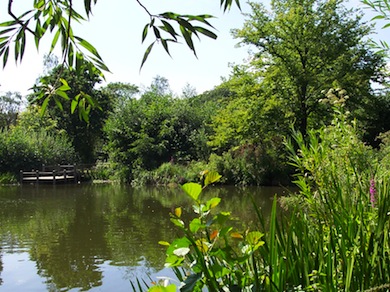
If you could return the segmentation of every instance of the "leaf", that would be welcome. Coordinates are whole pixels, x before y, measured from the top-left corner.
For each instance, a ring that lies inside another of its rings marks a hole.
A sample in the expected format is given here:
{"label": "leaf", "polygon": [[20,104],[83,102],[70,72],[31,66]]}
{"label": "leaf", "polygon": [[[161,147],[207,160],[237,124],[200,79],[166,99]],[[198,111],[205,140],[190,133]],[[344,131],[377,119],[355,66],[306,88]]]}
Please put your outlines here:
{"label": "leaf", "polygon": [[206,29],[202,27],[194,26],[195,30],[213,39],[217,39],[217,35],[209,30]]}
{"label": "leaf", "polygon": [[173,254],[180,257],[184,257],[186,255],[190,252],[190,249],[187,247],[180,247],[182,248],[175,249],[173,252]]}
{"label": "leaf", "polygon": [[200,184],[194,183],[190,182],[192,183],[187,183],[182,186],[182,188],[186,194],[190,196],[193,200],[198,201],[199,195],[200,195],[202,190],[202,186]]}
{"label": "leaf", "polygon": [[4,69],[7,63],[8,59],[9,51],[9,47],[6,47],[4,51],[3,52],[3,69]]}
{"label": "leaf", "polygon": [[153,44],[152,42],[150,46],[149,44],[149,46],[146,50],[144,54],[143,59],[141,63],[140,69],[142,69],[142,68],[150,53],[152,49],[155,42],[153,42]]}
{"label": "leaf", "polygon": [[212,231],[212,233],[210,235],[210,239],[213,240],[217,237],[219,233],[218,230],[216,230]]}
{"label": "leaf", "polygon": [[216,197],[211,199],[206,203],[207,208],[210,209],[215,208],[218,204],[219,206],[219,204],[221,200],[221,198]]}
{"label": "leaf", "polygon": [[166,31],[171,34],[172,37],[176,40],[177,40],[176,36],[178,35],[172,26],[167,21],[161,20],[161,21],[163,24]]}
{"label": "leaf", "polygon": [[159,241],[158,244],[165,246],[169,246],[170,244],[168,242],[164,241]]}
{"label": "leaf", "polygon": [[190,33],[187,31],[185,27],[181,26],[180,25],[180,29],[185,40],[189,48],[193,51],[195,56],[196,56],[196,52],[194,46]]}
{"label": "leaf", "polygon": [[159,286],[153,286],[148,289],[149,292],[176,292],[176,286],[175,284],[171,284],[167,286],[166,287],[158,285]]}
{"label": "leaf", "polygon": [[58,41],[60,34],[60,29],[58,29],[54,37],[53,38],[51,45],[50,51],[49,51],[51,54],[54,49]]}
{"label": "leaf", "polygon": [[175,215],[180,218],[182,214],[182,208],[180,207],[176,208],[175,209]]}
{"label": "leaf", "polygon": [[179,219],[171,218],[170,221],[175,225],[181,228],[184,228],[184,223],[183,221]]}
{"label": "leaf", "polygon": [[231,235],[232,238],[239,239],[243,239],[243,237],[240,233],[236,232],[232,232]]}
{"label": "leaf", "polygon": [[205,188],[208,185],[217,182],[222,176],[217,172],[215,171],[211,171],[207,173],[205,177],[204,184]]}
{"label": "leaf", "polygon": [[142,44],[146,38],[147,37],[149,24],[146,24],[143,30],[142,35]]}
{"label": "leaf", "polygon": [[100,60],[102,60],[102,59],[99,54],[97,50],[96,50],[94,46],[87,41],[79,37],[75,36],[75,40],[76,38],[81,46],[82,46],[90,52]]}
{"label": "leaf", "polygon": [[192,233],[196,233],[200,228],[204,227],[199,218],[195,218],[190,222],[189,226],[190,230]]}

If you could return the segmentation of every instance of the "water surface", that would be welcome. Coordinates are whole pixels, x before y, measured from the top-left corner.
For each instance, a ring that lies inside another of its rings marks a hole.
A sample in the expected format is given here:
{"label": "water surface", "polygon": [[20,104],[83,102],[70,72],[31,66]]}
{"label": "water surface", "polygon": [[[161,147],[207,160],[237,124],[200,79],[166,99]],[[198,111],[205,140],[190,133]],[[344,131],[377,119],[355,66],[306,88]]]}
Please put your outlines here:
{"label": "water surface", "polygon": [[[147,188],[135,189],[127,186],[111,185],[87,185],[41,186],[0,187],[0,291],[131,291],[130,281],[137,277],[146,278],[148,274],[153,278],[159,275],[173,276],[170,270],[164,269],[165,248],[157,244],[159,240],[171,241],[177,234],[177,230],[170,221],[169,214],[175,207],[182,206],[185,215],[191,210],[191,202],[178,188]],[[213,187],[205,196],[218,196],[222,198],[221,209],[230,211],[248,225],[255,218],[251,203],[251,195],[267,215],[274,194],[284,192],[279,188],[221,188]]]}

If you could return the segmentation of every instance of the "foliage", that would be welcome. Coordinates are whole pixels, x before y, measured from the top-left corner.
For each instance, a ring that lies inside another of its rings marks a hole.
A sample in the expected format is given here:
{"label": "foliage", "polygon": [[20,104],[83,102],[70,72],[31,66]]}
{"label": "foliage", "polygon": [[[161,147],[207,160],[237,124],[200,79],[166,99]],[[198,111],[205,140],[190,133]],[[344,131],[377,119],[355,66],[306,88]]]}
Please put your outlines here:
{"label": "foliage", "polygon": [[166,94],[164,87],[155,85],[143,94],[140,99],[127,100],[123,107],[116,109],[110,116],[105,126],[108,142],[106,150],[109,156],[109,160],[118,166],[122,180],[130,181],[135,177],[134,172],[141,173],[145,170],[149,171],[158,168],[161,164],[169,162],[185,164],[192,160],[197,160],[203,158],[205,145],[203,122],[204,118],[202,113],[193,109],[187,99],[175,99]]}
{"label": "foliage", "polygon": [[[166,265],[172,267],[181,283],[180,291],[200,291],[205,286],[210,291],[371,291],[390,288],[390,246],[389,242],[390,230],[390,182],[388,137],[381,137],[384,141],[380,152],[367,146],[360,140],[355,123],[344,109],[345,92],[341,90],[330,90],[324,102],[332,104],[334,116],[331,125],[309,131],[307,141],[300,132],[294,132],[295,146],[291,141],[286,145],[291,153],[291,164],[298,169],[295,182],[300,191],[282,202],[292,210],[280,212],[275,198],[270,218],[264,217],[260,208],[254,206],[258,219],[258,231],[253,231],[247,226],[245,232],[235,232],[236,225],[230,221],[231,212],[218,212],[214,207],[220,203],[220,198],[201,199],[202,185],[193,183],[184,184],[183,191],[195,201],[194,210],[195,217],[186,222],[182,218],[183,209],[176,208],[170,219],[184,234],[170,243],[160,242],[167,247]],[[205,175],[205,185],[221,177],[212,172]]]}
{"label": "foliage", "polygon": [[[114,105],[112,101],[114,95],[109,95],[107,91],[101,91],[94,88],[96,84],[101,83],[101,78],[93,72],[84,71],[82,75],[76,76],[70,71],[57,66],[48,75],[41,78],[39,83],[34,87],[34,95],[30,96],[30,102],[34,103],[34,101],[42,107],[44,102],[39,97],[41,93],[39,87],[53,87],[57,81],[57,77],[60,70],[63,77],[67,80],[66,84],[68,87],[66,91],[66,96],[61,96],[57,99],[54,97],[52,101],[57,103],[58,107],[50,106],[47,111],[51,119],[55,122],[58,129],[66,132],[83,163],[93,163],[97,157],[97,152],[101,142],[102,132],[103,125],[110,112]],[[91,107],[82,101],[82,97],[88,99],[90,104],[93,104],[102,110],[97,111],[91,111]],[[72,114],[78,107],[83,107],[83,111],[78,111],[79,115]]]}
{"label": "foliage", "polygon": [[252,10],[242,28],[234,30],[234,36],[241,40],[242,44],[255,46],[257,50],[254,55],[253,68],[263,73],[264,95],[266,100],[277,100],[276,106],[282,105],[283,110],[290,123],[295,122],[296,126],[304,136],[308,129],[320,127],[323,120],[329,119],[330,115],[324,111],[318,101],[322,96],[321,91],[336,86],[346,89],[353,98],[349,104],[350,110],[357,116],[371,96],[371,82],[381,80],[381,70],[385,64],[382,56],[371,51],[367,41],[362,40],[372,32],[371,27],[362,23],[360,14],[355,10],[348,10],[342,5],[342,1],[304,0],[306,1],[271,1],[271,13],[262,5],[254,2],[250,3]]}
{"label": "foliage", "polygon": [[40,131],[29,131],[19,128],[16,128],[8,130],[4,129],[0,132],[0,173],[10,173],[18,175],[20,170],[30,171],[33,169],[40,169],[42,164],[51,165],[72,163],[77,162],[77,156],[70,142],[66,136],[59,134],[55,135],[48,133],[43,129]]}
{"label": "foliage", "polygon": [[0,128],[9,128],[10,126],[15,124],[20,108],[22,104],[22,97],[20,93],[18,92],[8,92],[0,96]]}
{"label": "foliage", "polygon": [[[95,47],[86,40],[77,35],[73,29],[75,23],[81,23],[88,20],[92,15],[93,6],[97,4],[97,0],[84,0],[84,13],[77,11],[72,0],[61,1],[57,0],[49,1],[35,0],[31,9],[23,12],[19,15],[15,15],[14,1],[8,0],[8,14],[10,20],[0,23],[0,55],[4,67],[6,66],[10,52],[14,52],[15,62],[22,62],[25,52],[28,36],[33,36],[37,50],[45,35],[51,34],[53,36],[48,54],[53,52],[60,39],[62,57],[60,64],[61,68],[68,70],[77,76],[83,76],[85,70],[97,75],[102,76],[104,71],[110,71]],[[193,40],[194,35],[198,38],[202,35],[214,39],[218,38],[216,34],[210,30],[215,28],[208,22],[212,15],[204,14],[196,15],[167,12],[156,14],[150,13],[146,6],[137,0],[137,2],[150,18],[150,22],[146,24],[142,32],[142,42],[144,42],[149,32],[152,31],[155,39],[147,48],[141,63],[141,68],[147,59],[155,43],[161,43],[166,52],[170,55],[169,43],[181,43],[181,38],[184,38],[186,45],[197,56]],[[39,87],[39,96],[43,101],[44,110],[51,99],[58,100],[59,97],[66,97],[67,85],[67,80],[62,78],[62,69],[57,74],[57,80],[52,87]],[[78,109],[81,116],[85,119],[87,115],[86,105],[94,107],[94,103],[87,96],[81,94],[77,100],[73,95],[71,101],[80,105]],[[220,4],[224,11],[230,10],[233,0],[222,0]],[[240,0],[235,0],[236,5],[240,7]],[[55,103],[60,107],[61,102]]]}

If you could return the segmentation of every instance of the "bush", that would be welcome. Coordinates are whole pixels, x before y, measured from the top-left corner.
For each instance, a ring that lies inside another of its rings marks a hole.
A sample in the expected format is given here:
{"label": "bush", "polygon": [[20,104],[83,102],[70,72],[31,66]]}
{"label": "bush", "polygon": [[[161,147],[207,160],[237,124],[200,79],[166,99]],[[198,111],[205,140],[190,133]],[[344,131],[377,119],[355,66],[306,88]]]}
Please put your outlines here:
{"label": "bush", "polygon": [[65,135],[56,135],[48,134],[43,130],[38,132],[34,131],[28,131],[18,128],[12,128],[14,129],[0,131],[0,173],[4,173],[8,172],[17,175],[20,170],[25,170],[40,169],[42,164],[51,165],[70,163],[74,163],[78,161],[73,147]]}

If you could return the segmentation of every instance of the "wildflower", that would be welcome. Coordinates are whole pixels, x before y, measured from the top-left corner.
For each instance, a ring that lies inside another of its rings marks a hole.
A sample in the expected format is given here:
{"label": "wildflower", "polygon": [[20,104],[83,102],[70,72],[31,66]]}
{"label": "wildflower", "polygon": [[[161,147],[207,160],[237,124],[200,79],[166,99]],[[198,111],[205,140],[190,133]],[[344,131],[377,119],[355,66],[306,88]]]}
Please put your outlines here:
{"label": "wildflower", "polygon": [[369,190],[370,194],[370,200],[372,207],[375,207],[376,199],[376,193],[375,184],[375,180],[372,178],[370,181],[370,186]]}

